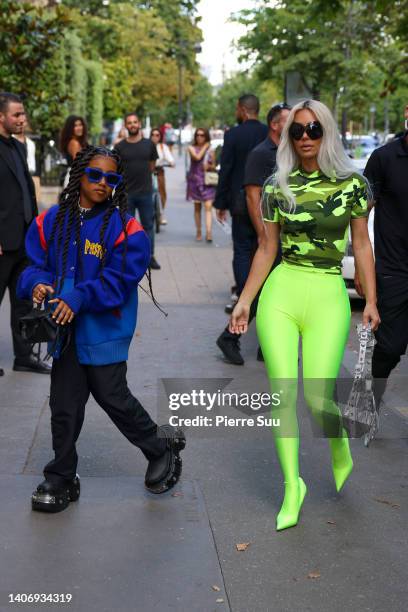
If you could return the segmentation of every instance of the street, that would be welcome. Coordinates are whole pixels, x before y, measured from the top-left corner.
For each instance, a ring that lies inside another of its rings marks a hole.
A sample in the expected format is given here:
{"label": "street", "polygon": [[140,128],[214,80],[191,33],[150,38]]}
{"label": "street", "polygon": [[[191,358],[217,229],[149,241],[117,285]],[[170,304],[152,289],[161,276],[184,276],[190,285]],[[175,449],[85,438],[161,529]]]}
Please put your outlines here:
{"label": "street", "polygon": [[[408,551],[406,534],[408,501],[406,377],[408,369],[406,356],[391,377],[378,437],[367,450],[359,438],[351,441],[355,469],[343,491],[337,495],[332,475],[327,441],[313,436],[303,400],[298,403],[301,433],[301,469],[308,491],[297,527],[278,533],[274,529],[283,491],[282,478],[274,450],[270,428],[225,427],[214,432],[192,427],[186,430],[187,446],[183,454],[183,474],[179,485],[162,496],[151,495],[142,488],[146,464],[143,455],[126,441],[92,399],[88,404],[85,422],[78,444],[79,465],[82,487],[81,499],[59,515],[31,513],[30,495],[42,478],[42,468],[52,455],[48,403],[49,377],[39,375],[11,372],[12,350],[7,298],[0,311],[0,356],[5,375],[0,381],[0,479],[3,500],[0,506],[1,544],[0,611],[24,608],[31,610],[62,609],[78,612],[119,612],[144,611],[209,612],[228,609],[234,612],[320,612],[350,610],[358,612],[401,612],[406,608]],[[225,363],[215,341],[228,320],[224,312],[232,280],[230,237],[214,222],[214,243],[195,243],[192,203],[185,201],[184,164],[178,159],[178,168],[166,172],[169,196],[166,225],[157,237],[156,257],[163,269],[152,272],[154,295],[169,316],[165,317],[141,290],[137,330],[128,362],[128,386],[155,419],[164,420],[157,401],[159,379],[231,379],[229,388],[250,391],[269,389],[264,366],[255,359],[258,346],[254,324],[241,342],[245,363],[242,368]],[[361,303],[356,303],[341,376],[352,375],[358,348],[355,326],[361,319]],[[10,593],[72,594],[71,603],[10,603]]]}

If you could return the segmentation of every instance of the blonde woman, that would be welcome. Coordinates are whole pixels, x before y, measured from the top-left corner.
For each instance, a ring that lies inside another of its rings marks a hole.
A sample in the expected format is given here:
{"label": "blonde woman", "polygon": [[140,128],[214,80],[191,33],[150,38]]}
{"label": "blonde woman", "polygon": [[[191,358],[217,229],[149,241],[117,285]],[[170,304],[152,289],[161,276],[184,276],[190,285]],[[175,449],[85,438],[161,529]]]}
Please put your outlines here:
{"label": "blonde woman", "polygon": [[347,242],[348,228],[351,223],[353,249],[366,299],[362,322],[377,328],[380,321],[377,309],[373,253],[367,230],[368,189],[365,179],[358,174],[343,149],[335,122],[328,108],[318,101],[307,100],[294,106],[285,125],[277,155],[277,172],[264,189],[264,207],[265,233],[256,253],[247,282],[231,317],[230,332],[244,334],[247,330],[250,305],[266,278],[277,254],[279,237],[282,243],[283,262],[275,268],[266,281],[260,297],[256,320],[258,334],[272,391],[280,393],[281,402],[275,414],[280,420],[280,428],[274,428],[275,446],[284,478],[285,492],[282,506],[277,518],[277,531],[296,525],[307,488],[299,473],[299,436],[296,412],[298,365],[298,340],[302,336],[302,356],[305,399],[315,419],[322,425],[329,440],[333,473],[337,491],[341,489],[353,469],[347,434],[342,426],[339,410],[333,399],[334,386],[341,364],[350,326],[350,304],[341,273],[341,263]]}

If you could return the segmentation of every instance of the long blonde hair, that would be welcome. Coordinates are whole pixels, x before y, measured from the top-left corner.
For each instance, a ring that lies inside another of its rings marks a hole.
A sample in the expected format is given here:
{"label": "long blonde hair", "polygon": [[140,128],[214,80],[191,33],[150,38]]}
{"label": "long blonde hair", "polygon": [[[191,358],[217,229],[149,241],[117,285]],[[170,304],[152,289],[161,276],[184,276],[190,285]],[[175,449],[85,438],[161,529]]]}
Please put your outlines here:
{"label": "long blonde hair", "polygon": [[[288,183],[289,175],[300,166],[300,161],[297,155],[291,138],[289,134],[289,129],[294,120],[296,112],[303,109],[307,109],[313,112],[323,129],[323,135],[317,159],[318,165],[323,174],[330,178],[346,179],[353,174],[359,174],[369,187],[366,179],[357,170],[352,161],[345,152],[336,123],[329,108],[321,102],[314,100],[304,100],[295,105],[292,109],[282,132],[281,138],[277,153],[277,167],[273,176],[269,178],[266,184],[272,185],[278,188],[285,200],[290,212],[294,212],[296,208],[295,196],[290,189]],[[267,190],[264,189],[264,195],[267,196]]]}

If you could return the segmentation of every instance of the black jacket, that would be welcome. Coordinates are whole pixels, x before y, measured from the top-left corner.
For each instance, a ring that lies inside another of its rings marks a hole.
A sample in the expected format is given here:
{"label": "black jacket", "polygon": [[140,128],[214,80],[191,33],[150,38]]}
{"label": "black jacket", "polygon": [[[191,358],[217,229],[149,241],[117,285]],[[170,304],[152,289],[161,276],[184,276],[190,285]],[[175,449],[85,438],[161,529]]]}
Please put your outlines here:
{"label": "black jacket", "polygon": [[22,246],[27,228],[24,215],[23,193],[13,165],[10,161],[10,155],[8,147],[14,146],[22,159],[25,177],[27,181],[28,188],[31,199],[33,218],[38,214],[36,201],[34,184],[28,170],[26,159],[24,146],[14,138],[10,138],[10,142],[5,142],[6,138],[0,137],[0,245],[4,251],[13,251],[17,250]]}
{"label": "black jacket", "polygon": [[374,235],[375,265],[378,274],[408,277],[408,131],[406,134],[373,151],[367,163],[364,173],[370,183],[373,193],[375,202]]}
{"label": "black jacket", "polygon": [[256,120],[248,120],[226,132],[224,136],[224,141],[221,158],[221,165],[219,179],[214,206],[218,209],[229,209],[232,214],[243,214],[242,206],[246,206],[241,200],[246,201],[243,197],[243,188],[245,168],[247,157],[250,151],[266,138],[268,130],[267,126]]}

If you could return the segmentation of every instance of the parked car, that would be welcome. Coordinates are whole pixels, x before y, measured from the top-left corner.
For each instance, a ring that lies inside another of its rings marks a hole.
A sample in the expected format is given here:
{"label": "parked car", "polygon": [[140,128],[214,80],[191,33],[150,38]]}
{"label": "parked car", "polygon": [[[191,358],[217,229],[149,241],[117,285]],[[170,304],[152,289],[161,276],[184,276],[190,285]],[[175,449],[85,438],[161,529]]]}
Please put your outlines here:
{"label": "parked car", "polygon": [[[355,269],[354,256],[351,241],[351,234],[349,229],[349,238],[342,264],[342,275],[344,279],[348,294],[351,299],[360,299],[360,297],[355,290],[354,279]],[[371,243],[374,251],[374,209],[372,209],[368,219],[368,230]]]}
{"label": "parked car", "polygon": [[348,142],[348,147],[347,149],[349,154],[353,159],[354,163],[358,170],[362,172],[372,152],[381,145],[380,139],[375,135],[363,135],[354,137]]}

